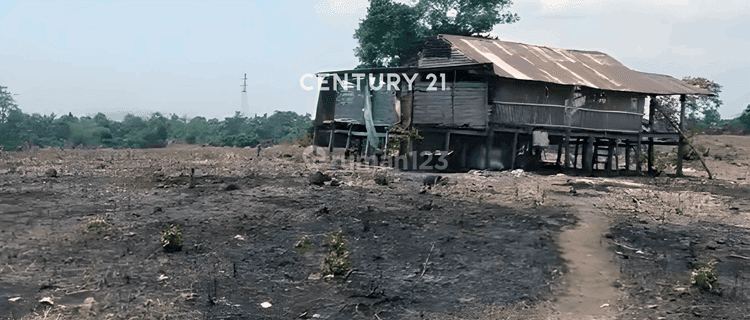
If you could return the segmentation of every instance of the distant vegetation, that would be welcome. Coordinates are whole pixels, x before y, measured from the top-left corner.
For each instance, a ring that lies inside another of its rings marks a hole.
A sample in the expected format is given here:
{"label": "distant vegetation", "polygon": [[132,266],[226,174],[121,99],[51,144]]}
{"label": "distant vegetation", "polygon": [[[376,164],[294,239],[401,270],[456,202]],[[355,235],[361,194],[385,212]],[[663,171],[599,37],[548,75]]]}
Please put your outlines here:
{"label": "distant vegetation", "polygon": [[28,141],[40,146],[101,145],[105,147],[114,147],[119,146],[137,148],[164,141],[168,139],[184,140],[190,143],[209,143],[228,146],[256,146],[261,140],[290,141],[306,135],[312,130],[312,122],[310,114],[300,115],[292,111],[277,111],[270,115],[246,117],[237,112],[233,117],[228,117],[222,120],[199,117],[190,118],[171,115],[167,117],[157,112],[146,118],[128,115],[121,121],[112,121],[100,112],[93,117],[76,117],[71,114],[58,117],[54,115],[26,114],[19,109],[6,87],[0,87],[0,143],[7,151]]}

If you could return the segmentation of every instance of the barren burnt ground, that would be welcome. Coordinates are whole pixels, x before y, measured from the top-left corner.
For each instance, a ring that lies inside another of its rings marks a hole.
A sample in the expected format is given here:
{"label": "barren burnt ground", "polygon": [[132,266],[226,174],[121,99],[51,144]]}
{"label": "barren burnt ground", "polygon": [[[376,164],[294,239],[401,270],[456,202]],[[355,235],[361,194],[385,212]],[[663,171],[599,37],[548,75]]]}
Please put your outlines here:
{"label": "barren burnt ground", "polygon": [[[609,236],[613,239],[616,252],[615,260],[620,264],[624,272],[617,286],[627,289],[635,304],[639,305],[645,309],[632,308],[626,315],[635,318],[641,318],[654,315],[670,319],[701,317],[716,319],[745,319],[750,312],[750,297],[747,289],[750,284],[750,262],[750,234],[749,229],[708,222],[691,226],[672,224],[633,222],[620,222],[612,228],[612,232]],[[718,278],[718,293],[703,293],[691,285],[690,271],[696,267],[696,263],[708,259],[717,260]]]}
{"label": "barren burnt ground", "polygon": [[[514,209],[496,204],[461,199],[430,192],[420,195],[421,173],[392,175],[388,186],[374,184],[370,171],[334,172],[343,183],[339,186],[317,186],[308,184],[308,171],[290,152],[252,159],[252,150],[225,148],[203,148],[190,146],[155,150],[103,150],[66,152],[49,150],[4,159],[0,183],[0,318],[32,318],[51,307],[53,313],[69,319],[279,319],[320,317],[325,319],[439,317],[462,316],[464,310],[547,300],[551,297],[550,284],[565,269],[554,240],[562,227],[576,223],[575,217],[556,209]],[[348,239],[353,272],[343,277],[321,279],[320,270],[328,248],[323,244],[326,232],[341,230]],[[160,232],[169,224],[180,224],[184,231],[184,250],[168,254],[161,249]],[[311,239],[310,251],[295,250],[295,244],[304,237]],[[188,168],[197,168],[193,188],[189,188]],[[52,167],[58,172],[57,178],[44,175]]]}
{"label": "barren burnt ground", "polygon": [[[267,148],[258,158],[254,149],[182,146],[145,150],[41,150],[0,155],[0,319],[278,319],[301,318],[342,319],[504,319],[508,318],[563,319],[681,319],[694,317],[740,319],[750,314],[747,271],[750,267],[749,163],[750,139],[731,138],[731,144],[749,147],[730,149],[711,136],[713,158],[706,161],[720,179],[709,180],[689,162],[685,178],[636,176],[594,177],[577,172],[478,172],[443,174],[445,178],[429,189],[422,186],[426,174],[370,167],[336,167],[323,163],[315,165],[336,179],[321,186],[309,184],[310,171],[301,157],[302,148],[289,145]],[[331,279],[320,274],[327,254],[326,233],[340,230],[347,239],[352,271]],[[699,261],[717,260],[718,292],[702,292],[691,284],[691,273]],[[164,227],[178,223],[185,230],[183,251],[166,253],[159,242]],[[311,240],[308,249],[294,246],[304,238]]]}

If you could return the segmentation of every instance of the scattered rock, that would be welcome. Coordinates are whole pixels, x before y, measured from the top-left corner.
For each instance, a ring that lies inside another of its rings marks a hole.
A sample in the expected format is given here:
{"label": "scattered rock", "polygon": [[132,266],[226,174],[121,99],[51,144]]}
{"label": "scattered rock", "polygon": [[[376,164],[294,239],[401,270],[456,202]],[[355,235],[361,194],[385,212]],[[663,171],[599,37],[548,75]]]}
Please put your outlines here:
{"label": "scattered rock", "polygon": [[429,186],[431,187],[437,184],[442,178],[442,176],[436,175],[430,175],[423,178],[423,186]]}
{"label": "scattered rock", "polygon": [[321,278],[321,274],[319,273],[313,273],[308,276],[308,280],[320,280]]}
{"label": "scattered rock", "polygon": [[40,301],[39,299],[39,303],[43,304],[54,305],[54,302],[53,302],[51,297],[43,297]]}
{"label": "scattered rock", "polygon": [[224,190],[227,191],[231,191],[238,190],[241,188],[235,184],[230,184],[226,186]]}
{"label": "scattered rock", "polygon": [[375,175],[374,180],[376,184],[385,186],[389,184],[387,175],[383,174],[384,173],[380,173]]}
{"label": "scattered rock", "polygon": [[262,304],[261,302],[261,307],[265,309],[269,308],[273,305],[271,303],[267,302],[263,302]]}
{"label": "scattered rock", "polygon": [[54,168],[50,168],[45,172],[45,176],[53,178],[58,177],[58,172]]}
{"label": "scattered rock", "polygon": [[95,299],[92,297],[87,297],[83,302],[83,306],[90,309],[93,305],[97,303]]}
{"label": "scattered rock", "polygon": [[333,180],[332,179],[332,178],[326,174],[323,173],[319,171],[316,171],[316,172],[309,176],[309,180],[310,184],[318,185],[320,186],[324,185],[325,182]]}

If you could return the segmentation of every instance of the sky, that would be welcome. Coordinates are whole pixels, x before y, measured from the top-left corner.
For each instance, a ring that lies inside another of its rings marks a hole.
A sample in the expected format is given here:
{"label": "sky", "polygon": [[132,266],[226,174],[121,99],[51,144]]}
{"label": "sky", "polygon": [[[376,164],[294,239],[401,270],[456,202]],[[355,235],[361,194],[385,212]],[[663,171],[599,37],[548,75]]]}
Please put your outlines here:
{"label": "sky", "polygon": [[[249,115],[272,114],[276,109],[314,114],[318,92],[303,90],[299,80],[306,73],[354,68],[358,63],[353,51],[358,43],[351,37],[367,10],[368,0],[180,1],[4,1],[0,3],[0,84],[13,93],[19,107],[26,113],[92,115],[101,112],[114,119],[121,119],[127,112],[144,117],[156,112],[192,117],[222,118],[231,116],[241,108],[242,77],[247,72]],[[501,39],[537,45],[605,52],[633,70],[665,74],[678,78],[688,76],[709,78],[723,86],[720,96],[724,104],[719,110],[723,118],[735,117],[750,104],[750,90],[747,86],[750,71],[750,0],[631,0],[609,1],[581,0],[515,0],[510,10],[521,17],[518,23],[495,26],[492,33]],[[308,78],[307,85],[315,84]]]}

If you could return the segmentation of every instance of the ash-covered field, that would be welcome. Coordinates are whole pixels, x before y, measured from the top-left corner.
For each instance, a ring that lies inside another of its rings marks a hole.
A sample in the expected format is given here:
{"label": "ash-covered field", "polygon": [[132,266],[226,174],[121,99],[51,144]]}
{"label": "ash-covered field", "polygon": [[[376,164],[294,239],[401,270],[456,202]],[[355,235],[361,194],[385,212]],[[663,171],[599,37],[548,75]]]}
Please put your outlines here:
{"label": "ash-covered field", "polygon": [[[316,165],[334,180],[320,185],[310,183],[311,168],[302,159],[302,146],[282,145],[262,150],[213,147],[179,145],[147,150],[38,150],[3,153],[0,162],[0,319],[405,319],[504,319],[508,318],[573,319],[592,317],[599,319],[679,319],[696,317],[740,319],[749,313],[747,269],[750,265],[749,199],[747,137],[704,136],[699,142],[714,148],[709,164],[719,178],[708,181],[696,166],[685,178],[628,176],[616,177],[590,177],[578,172],[478,172],[441,174],[442,179],[429,188],[423,186],[425,177],[435,173],[397,171],[384,167]],[[691,284],[693,271],[700,261],[716,261],[717,278],[709,292]],[[165,227],[179,225],[182,231],[182,250],[166,253],[161,242]],[[336,247],[348,265],[342,265],[333,276],[326,276]],[[346,245],[339,247],[330,242],[330,234],[340,235]]]}

